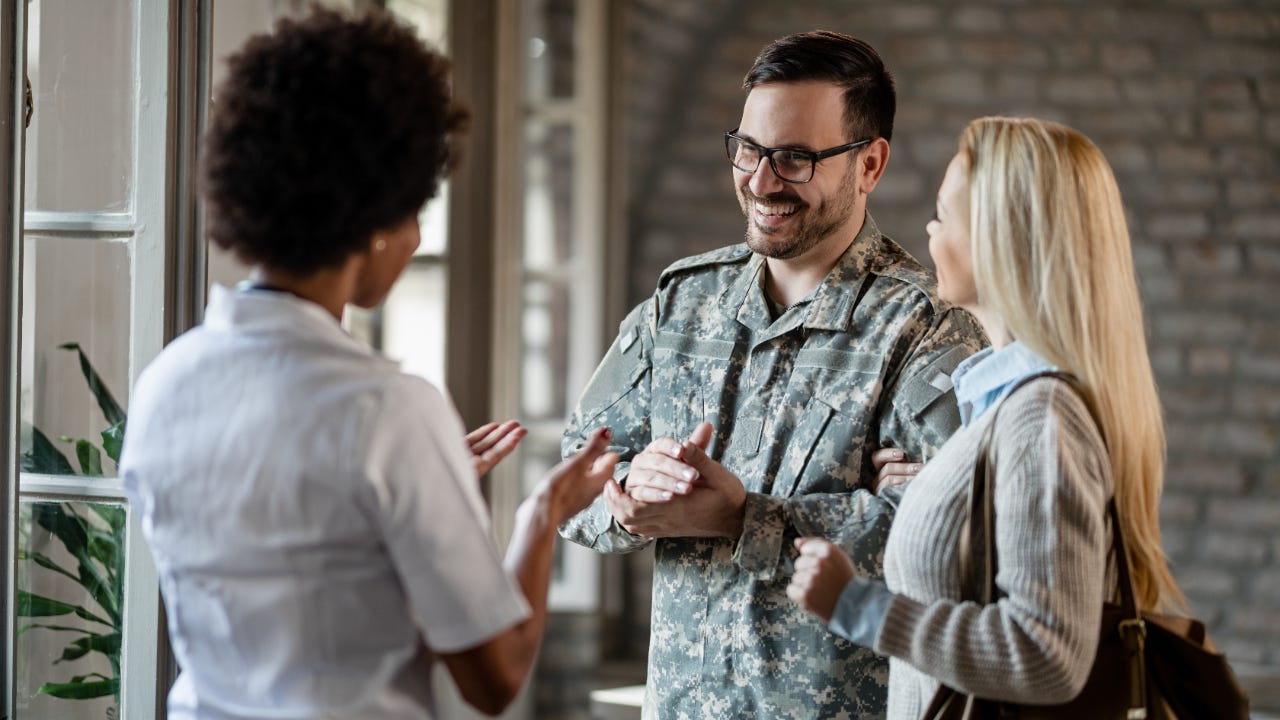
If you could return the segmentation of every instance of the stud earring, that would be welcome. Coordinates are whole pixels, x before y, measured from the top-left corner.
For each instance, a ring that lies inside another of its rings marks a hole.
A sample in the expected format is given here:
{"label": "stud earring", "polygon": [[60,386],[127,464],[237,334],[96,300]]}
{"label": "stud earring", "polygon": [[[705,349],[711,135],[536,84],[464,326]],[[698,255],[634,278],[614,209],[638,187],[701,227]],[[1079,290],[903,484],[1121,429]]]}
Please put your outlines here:
{"label": "stud earring", "polygon": [[384,251],[386,248],[386,241],[381,239],[380,239],[375,242],[374,247],[376,251]]}

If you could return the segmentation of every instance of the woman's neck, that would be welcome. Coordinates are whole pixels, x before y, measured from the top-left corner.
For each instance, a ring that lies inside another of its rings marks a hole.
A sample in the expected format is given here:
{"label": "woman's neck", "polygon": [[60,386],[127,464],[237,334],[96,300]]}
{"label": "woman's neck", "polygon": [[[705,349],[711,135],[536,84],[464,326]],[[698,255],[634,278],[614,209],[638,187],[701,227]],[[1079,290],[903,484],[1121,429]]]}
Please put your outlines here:
{"label": "woman's neck", "polygon": [[1014,341],[1003,318],[996,313],[980,305],[965,305],[964,309],[974,316],[982,327],[990,342],[993,349],[999,350]]}
{"label": "woman's neck", "polygon": [[354,294],[357,268],[353,262],[349,261],[338,267],[318,270],[304,276],[299,276],[263,266],[255,267],[250,276],[250,283],[260,288],[286,292],[319,305],[340,321],[346,305]]}

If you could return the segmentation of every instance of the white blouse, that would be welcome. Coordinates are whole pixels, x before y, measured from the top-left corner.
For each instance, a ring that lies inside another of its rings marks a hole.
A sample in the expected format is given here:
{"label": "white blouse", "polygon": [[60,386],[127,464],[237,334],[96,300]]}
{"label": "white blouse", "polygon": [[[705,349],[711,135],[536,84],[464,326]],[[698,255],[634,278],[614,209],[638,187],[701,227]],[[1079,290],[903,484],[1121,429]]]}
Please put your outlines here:
{"label": "white blouse", "polygon": [[204,324],[173,342],[145,371],[134,390],[120,473],[155,558],[166,603],[171,640],[183,672],[169,696],[170,718],[433,718],[429,674],[435,654],[474,647],[528,616],[529,609],[515,581],[503,570],[456,411],[442,392],[353,340],[322,307],[280,292],[214,288]]}

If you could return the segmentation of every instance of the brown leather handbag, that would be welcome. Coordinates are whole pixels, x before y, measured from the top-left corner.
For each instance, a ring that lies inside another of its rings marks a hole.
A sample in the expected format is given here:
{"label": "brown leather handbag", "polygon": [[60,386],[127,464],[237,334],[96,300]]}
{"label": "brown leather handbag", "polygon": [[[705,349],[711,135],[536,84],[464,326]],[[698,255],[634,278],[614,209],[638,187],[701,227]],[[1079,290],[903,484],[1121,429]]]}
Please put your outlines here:
{"label": "brown leather handbag", "polygon": [[[1156,720],[1249,719],[1248,700],[1224,656],[1213,648],[1202,623],[1194,619],[1136,610],[1126,547],[1114,497],[1108,502],[1108,515],[1112,528],[1112,552],[1116,562],[1119,600],[1103,604],[1100,639],[1094,664],[1082,692],[1074,700],[1058,705],[1028,705],[974,697],[944,685],[936,693],[921,720],[981,720],[1003,718],[1030,720],[1089,719]],[[998,560],[995,549],[994,474],[988,453],[995,425],[994,417],[980,444],[970,496],[970,516],[961,540],[962,599],[988,605],[1001,597],[995,582]],[[1084,401],[1096,423],[1097,414],[1075,376],[1059,372],[1043,372],[1019,381],[1005,398],[1032,380],[1048,376],[1067,382]]]}

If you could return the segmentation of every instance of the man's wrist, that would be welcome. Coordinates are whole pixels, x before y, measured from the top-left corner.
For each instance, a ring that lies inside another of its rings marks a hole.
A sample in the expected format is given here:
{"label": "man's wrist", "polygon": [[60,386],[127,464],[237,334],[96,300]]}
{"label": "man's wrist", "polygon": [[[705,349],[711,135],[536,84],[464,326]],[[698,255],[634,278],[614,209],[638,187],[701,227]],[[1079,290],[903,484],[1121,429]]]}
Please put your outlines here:
{"label": "man's wrist", "polygon": [[745,494],[739,498],[737,503],[726,512],[721,523],[721,531],[724,537],[736,542],[741,538],[744,528],[744,523],[746,500]]}

